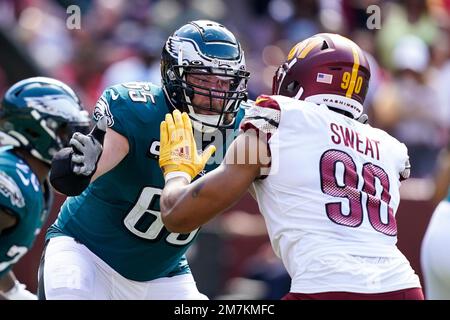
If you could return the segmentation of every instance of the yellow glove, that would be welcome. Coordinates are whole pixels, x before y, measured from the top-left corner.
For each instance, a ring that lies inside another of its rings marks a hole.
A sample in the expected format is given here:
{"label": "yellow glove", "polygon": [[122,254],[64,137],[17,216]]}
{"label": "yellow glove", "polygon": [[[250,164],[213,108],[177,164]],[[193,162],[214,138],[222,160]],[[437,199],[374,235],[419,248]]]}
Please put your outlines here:
{"label": "yellow glove", "polygon": [[209,146],[202,154],[198,154],[193,134],[192,125],[187,113],[183,112],[183,114],[178,110],[173,110],[173,118],[170,113],[166,114],[165,121],[162,121],[160,127],[160,151],[159,164],[166,179],[168,178],[168,174],[173,172],[176,175],[184,175],[189,181],[197,176],[204,168],[208,160],[217,149],[213,146]]}

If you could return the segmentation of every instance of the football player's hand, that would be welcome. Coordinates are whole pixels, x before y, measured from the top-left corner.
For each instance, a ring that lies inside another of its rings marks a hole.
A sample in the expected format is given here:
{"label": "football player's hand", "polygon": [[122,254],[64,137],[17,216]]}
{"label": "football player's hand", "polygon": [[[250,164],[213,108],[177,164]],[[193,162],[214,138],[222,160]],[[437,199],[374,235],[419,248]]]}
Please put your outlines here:
{"label": "football player's hand", "polygon": [[204,168],[208,160],[216,150],[214,146],[209,146],[203,153],[198,154],[193,134],[192,125],[188,115],[184,111],[182,115],[179,110],[174,110],[173,114],[166,114],[165,121],[161,122],[160,129],[160,151],[159,164],[165,177],[171,172],[184,173],[186,177],[195,178]]}
{"label": "football player's hand", "polygon": [[73,171],[75,174],[89,176],[95,172],[98,161],[103,149],[102,146],[104,138],[106,132],[107,120],[106,116],[104,116],[98,120],[96,125],[92,131],[89,134],[85,135],[79,132],[74,133],[69,143],[74,151],[71,157],[71,159],[73,166]]}

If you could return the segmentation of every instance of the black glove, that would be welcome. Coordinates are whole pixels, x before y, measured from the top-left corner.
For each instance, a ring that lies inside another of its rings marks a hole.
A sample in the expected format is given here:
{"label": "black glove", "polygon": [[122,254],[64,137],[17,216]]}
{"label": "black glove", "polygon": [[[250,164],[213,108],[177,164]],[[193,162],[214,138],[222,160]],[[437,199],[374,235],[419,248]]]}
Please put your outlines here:
{"label": "black glove", "polygon": [[50,173],[50,183],[56,190],[68,196],[75,196],[81,194],[87,187],[90,183],[91,179],[95,172],[97,167],[97,163],[102,152],[102,146],[106,130],[106,117],[99,119],[95,127],[87,136],[76,132],[70,141],[71,147],[64,148],[57,152],[53,158]]}

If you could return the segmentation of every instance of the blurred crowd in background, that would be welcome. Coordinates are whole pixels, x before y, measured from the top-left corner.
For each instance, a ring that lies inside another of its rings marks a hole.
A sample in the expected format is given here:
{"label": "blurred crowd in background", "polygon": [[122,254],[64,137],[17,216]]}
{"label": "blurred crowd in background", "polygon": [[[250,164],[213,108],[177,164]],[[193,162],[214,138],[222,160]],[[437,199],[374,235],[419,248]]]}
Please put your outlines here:
{"label": "blurred crowd in background", "polygon": [[[221,22],[235,34],[242,44],[251,76],[249,83],[249,97],[254,100],[260,93],[270,94],[273,74],[292,46],[315,33],[324,32],[338,33],[353,39],[368,54],[372,75],[365,105],[370,124],[386,130],[408,146],[412,165],[412,177],[423,182],[437,174],[434,170],[438,154],[449,142],[450,114],[450,0],[357,1],[353,0],[158,0],[78,0],[0,0],[0,94],[4,93],[9,85],[28,76],[44,75],[60,79],[74,88],[89,112],[106,86],[127,81],[141,81],[160,82],[160,53],[166,39],[174,30],[190,20],[209,19]],[[190,255],[192,268],[200,290],[211,297],[256,298],[280,298],[289,288],[289,279],[278,259],[274,257],[264,231],[264,225],[254,206],[247,210],[238,206],[236,211],[227,214],[205,227]],[[65,25],[69,15],[65,10],[72,4],[78,5],[81,10],[80,28],[71,30]],[[368,29],[368,19],[374,12],[365,11],[370,5],[377,5],[379,9],[379,28]],[[431,191],[416,184],[410,197],[426,198]],[[231,252],[236,245],[249,250],[238,253]],[[247,242],[230,245],[236,239],[248,238]]]}

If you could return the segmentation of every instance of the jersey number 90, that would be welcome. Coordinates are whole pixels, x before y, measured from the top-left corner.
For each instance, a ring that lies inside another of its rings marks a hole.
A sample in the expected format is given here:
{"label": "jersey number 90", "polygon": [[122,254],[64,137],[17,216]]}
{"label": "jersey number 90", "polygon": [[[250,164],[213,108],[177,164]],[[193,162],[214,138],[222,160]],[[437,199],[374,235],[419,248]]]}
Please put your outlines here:
{"label": "jersey number 90", "polygon": [[[350,227],[356,227],[360,226],[363,220],[363,206],[365,205],[368,215],[368,219],[373,228],[377,231],[390,236],[395,236],[397,233],[397,227],[392,207],[389,205],[391,197],[389,193],[389,178],[387,174],[381,167],[369,162],[365,163],[362,167],[362,172],[358,173],[356,165],[352,158],[345,152],[338,150],[328,150],[322,155],[320,163],[321,181],[321,187],[323,192],[328,195],[338,198],[347,198],[349,205],[349,214],[344,214],[341,201],[327,203],[325,207],[327,215],[330,220],[338,224]],[[358,182],[362,180],[362,185]],[[336,174],[339,170],[340,174]],[[384,215],[385,219],[381,219]]]}

